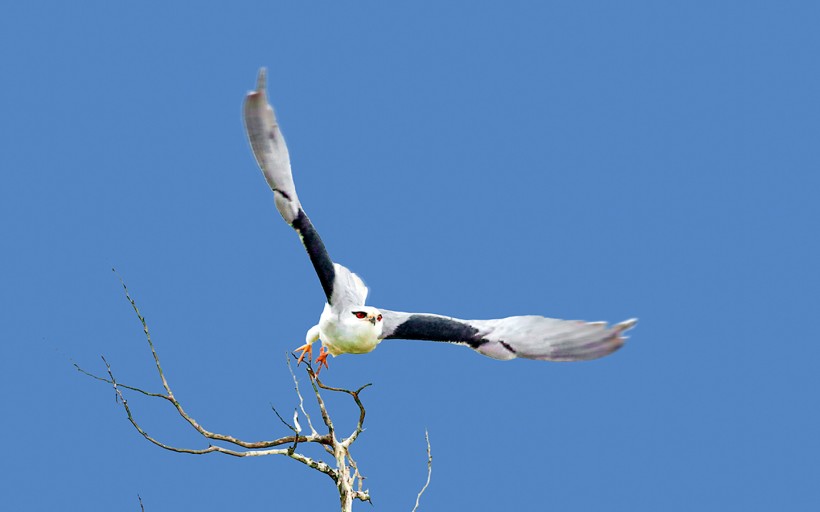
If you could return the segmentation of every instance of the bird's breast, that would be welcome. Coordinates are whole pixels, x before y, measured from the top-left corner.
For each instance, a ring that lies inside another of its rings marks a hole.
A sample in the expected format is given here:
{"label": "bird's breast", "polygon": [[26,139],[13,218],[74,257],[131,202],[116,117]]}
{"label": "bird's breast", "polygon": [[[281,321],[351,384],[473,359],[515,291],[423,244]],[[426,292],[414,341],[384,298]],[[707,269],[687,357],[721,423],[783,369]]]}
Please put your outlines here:
{"label": "bird's breast", "polygon": [[350,326],[343,323],[326,319],[320,323],[320,338],[322,342],[328,349],[332,356],[336,356],[345,353],[361,354],[370,352],[375,349],[379,342],[377,333],[372,329],[365,327],[371,324],[365,322],[361,322],[362,326]]}

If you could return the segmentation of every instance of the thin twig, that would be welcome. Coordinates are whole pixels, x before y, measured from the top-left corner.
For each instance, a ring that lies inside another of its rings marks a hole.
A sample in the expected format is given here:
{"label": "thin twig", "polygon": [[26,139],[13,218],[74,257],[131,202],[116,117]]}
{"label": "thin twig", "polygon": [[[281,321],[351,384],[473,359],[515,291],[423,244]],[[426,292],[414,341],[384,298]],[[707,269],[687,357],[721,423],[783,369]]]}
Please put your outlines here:
{"label": "thin twig", "polygon": [[[124,290],[127,299],[131,305],[142,325],[144,333],[150,348],[160,377],[163,385],[169,397],[173,400],[173,395],[165,377],[156,351],[152,341],[148,327],[145,319],[140,312],[135,302],[131,297],[124,280],[120,277],[120,281]],[[115,269],[111,270],[116,273]]]}
{"label": "thin twig", "polygon": [[[130,386],[124,384],[118,383],[120,387],[134,391],[150,397],[162,398],[163,399],[168,399],[167,395],[161,395],[163,394],[149,392],[136,387]],[[82,368],[76,363],[72,363],[75,368],[80,372],[92,378],[109,384],[113,384],[113,382],[109,380],[91,373],[87,371]]]}
{"label": "thin twig", "polygon": [[[247,449],[265,449],[292,443],[298,441],[299,443],[310,442],[318,442],[324,444],[330,444],[330,440],[328,436],[322,436],[318,434],[309,436],[298,436],[297,440],[294,436],[288,436],[273,440],[250,442],[240,440],[230,436],[211,432],[199,426],[197,422],[188,416],[180,405],[177,409],[181,416],[190,423],[193,421],[196,430],[205,437],[210,439],[228,442]],[[135,391],[147,396],[164,399],[174,404],[175,400],[166,395],[148,392],[136,387],[127,385],[98,376],[85,370],[74,363],[75,368],[80,372],[92,378],[112,385],[116,385],[116,387]]]}
{"label": "thin twig", "polygon": [[414,508],[413,507],[412,512],[416,512],[418,508],[420,499],[422,495],[430,484],[432,468],[432,462],[431,447],[429,439],[429,434],[427,430],[425,430],[425,437],[427,445],[427,454],[428,458],[427,463],[428,469],[427,478],[426,482],[423,487],[418,494]]}
{"label": "thin twig", "polygon": [[271,408],[282,423],[291,430],[295,433],[299,433],[295,426],[291,425],[285,420],[283,418],[278,412],[275,407],[271,404]]}
{"label": "thin twig", "polygon": [[313,425],[310,416],[307,412],[304,406],[304,401],[299,388],[299,384],[290,362],[290,354],[286,353],[285,356],[288,369],[293,379],[296,393],[299,399],[300,409],[307,419],[307,422],[312,434],[317,436],[318,434]]}
{"label": "thin twig", "polygon": [[[291,425],[285,421],[272,404],[271,403],[271,407],[281,422],[294,432],[294,440],[293,444],[289,449],[289,455],[292,455],[294,453],[299,441],[299,431],[296,427]],[[294,416],[294,421],[296,420],[296,416]]]}
{"label": "thin twig", "polygon": [[309,361],[306,366],[306,370],[310,378],[311,385],[314,391],[320,410],[323,420],[328,429],[329,434],[335,443],[335,431],[334,426],[325,406],[324,400],[322,398],[316,383],[318,379]]}

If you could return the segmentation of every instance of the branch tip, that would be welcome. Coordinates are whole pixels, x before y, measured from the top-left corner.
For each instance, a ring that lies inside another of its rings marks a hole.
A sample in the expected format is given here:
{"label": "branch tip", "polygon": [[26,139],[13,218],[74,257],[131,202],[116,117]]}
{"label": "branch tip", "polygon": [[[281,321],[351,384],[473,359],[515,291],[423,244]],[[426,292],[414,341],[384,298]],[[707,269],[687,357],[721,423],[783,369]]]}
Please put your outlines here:
{"label": "branch tip", "polygon": [[413,507],[412,512],[416,512],[418,508],[421,497],[426,490],[430,483],[431,478],[432,466],[432,462],[431,447],[429,438],[429,434],[427,429],[425,429],[425,438],[427,446],[427,467],[428,465],[427,479],[424,485],[418,494],[414,508]]}

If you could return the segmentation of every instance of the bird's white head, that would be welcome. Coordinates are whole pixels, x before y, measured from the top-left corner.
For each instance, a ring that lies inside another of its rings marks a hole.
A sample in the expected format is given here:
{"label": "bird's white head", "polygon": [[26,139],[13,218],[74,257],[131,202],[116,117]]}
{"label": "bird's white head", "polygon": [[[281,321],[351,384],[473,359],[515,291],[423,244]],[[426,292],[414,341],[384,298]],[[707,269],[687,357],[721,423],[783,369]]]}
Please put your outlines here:
{"label": "bird's white head", "polygon": [[[344,353],[366,353],[372,351],[380,341],[383,325],[383,318],[381,313],[377,308],[361,305],[347,306],[336,311],[326,304],[317,329],[323,343],[334,356]],[[311,331],[307,334],[310,338]]]}
{"label": "bird's white head", "polygon": [[344,326],[345,331],[354,338],[373,340],[377,339],[382,333],[383,319],[381,312],[377,308],[361,305],[363,306],[352,306],[342,313],[340,320]]}

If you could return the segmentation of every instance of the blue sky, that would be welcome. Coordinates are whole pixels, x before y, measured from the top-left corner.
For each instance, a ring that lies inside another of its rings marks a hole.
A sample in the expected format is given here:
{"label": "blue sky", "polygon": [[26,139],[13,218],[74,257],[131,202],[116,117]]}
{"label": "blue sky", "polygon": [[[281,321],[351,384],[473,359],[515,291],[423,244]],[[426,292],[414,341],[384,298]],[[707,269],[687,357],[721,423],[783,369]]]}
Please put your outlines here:
{"label": "blue sky", "polygon": [[[104,353],[122,382],[160,390],[140,329],[110,268],[116,267],[146,315],[172,387],[191,413],[210,429],[258,440],[286,435],[269,404],[288,412],[296,404],[283,358],[321,314],[323,293],[295,234],[281,221],[244,138],[240,106],[261,65],[269,68],[269,90],[289,145],[300,198],[335,259],[360,274],[371,288],[371,304],[479,319],[521,314],[613,321],[641,318],[626,348],[604,360],[572,364],[492,361],[459,346],[389,340],[369,355],[334,358],[327,382],[350,387],[374,383],[362,396],[368,408],[367,429],[354,447],[377,510],[410,510],[426,475],[424,431],[429,428],[434,457],[433,482],[422,500],[422,510],[738,510],[813,509],[819,505],[817,333],[820,128],[818,7],[812,2],[578,2],[415,2],[407,5],[259,2],[227,6],[30,2],[4,6],[0,18],[2,54],[0,228],[5,245],[0,276],[5,508],[14,509],[138,510],[138,492],[149,510],[258,510],[336,507],[335,489],[327,478],[285,458],[241,459],[176,455],[150,445],[130,427],[110,388],[77,374],[71,361],[101,373]],[[206,446],[166,405],[133,396],[129,401],[148,432],[179,446]],[[355,416],[347,401],[331,401],[332,412],[342,424]]]}

